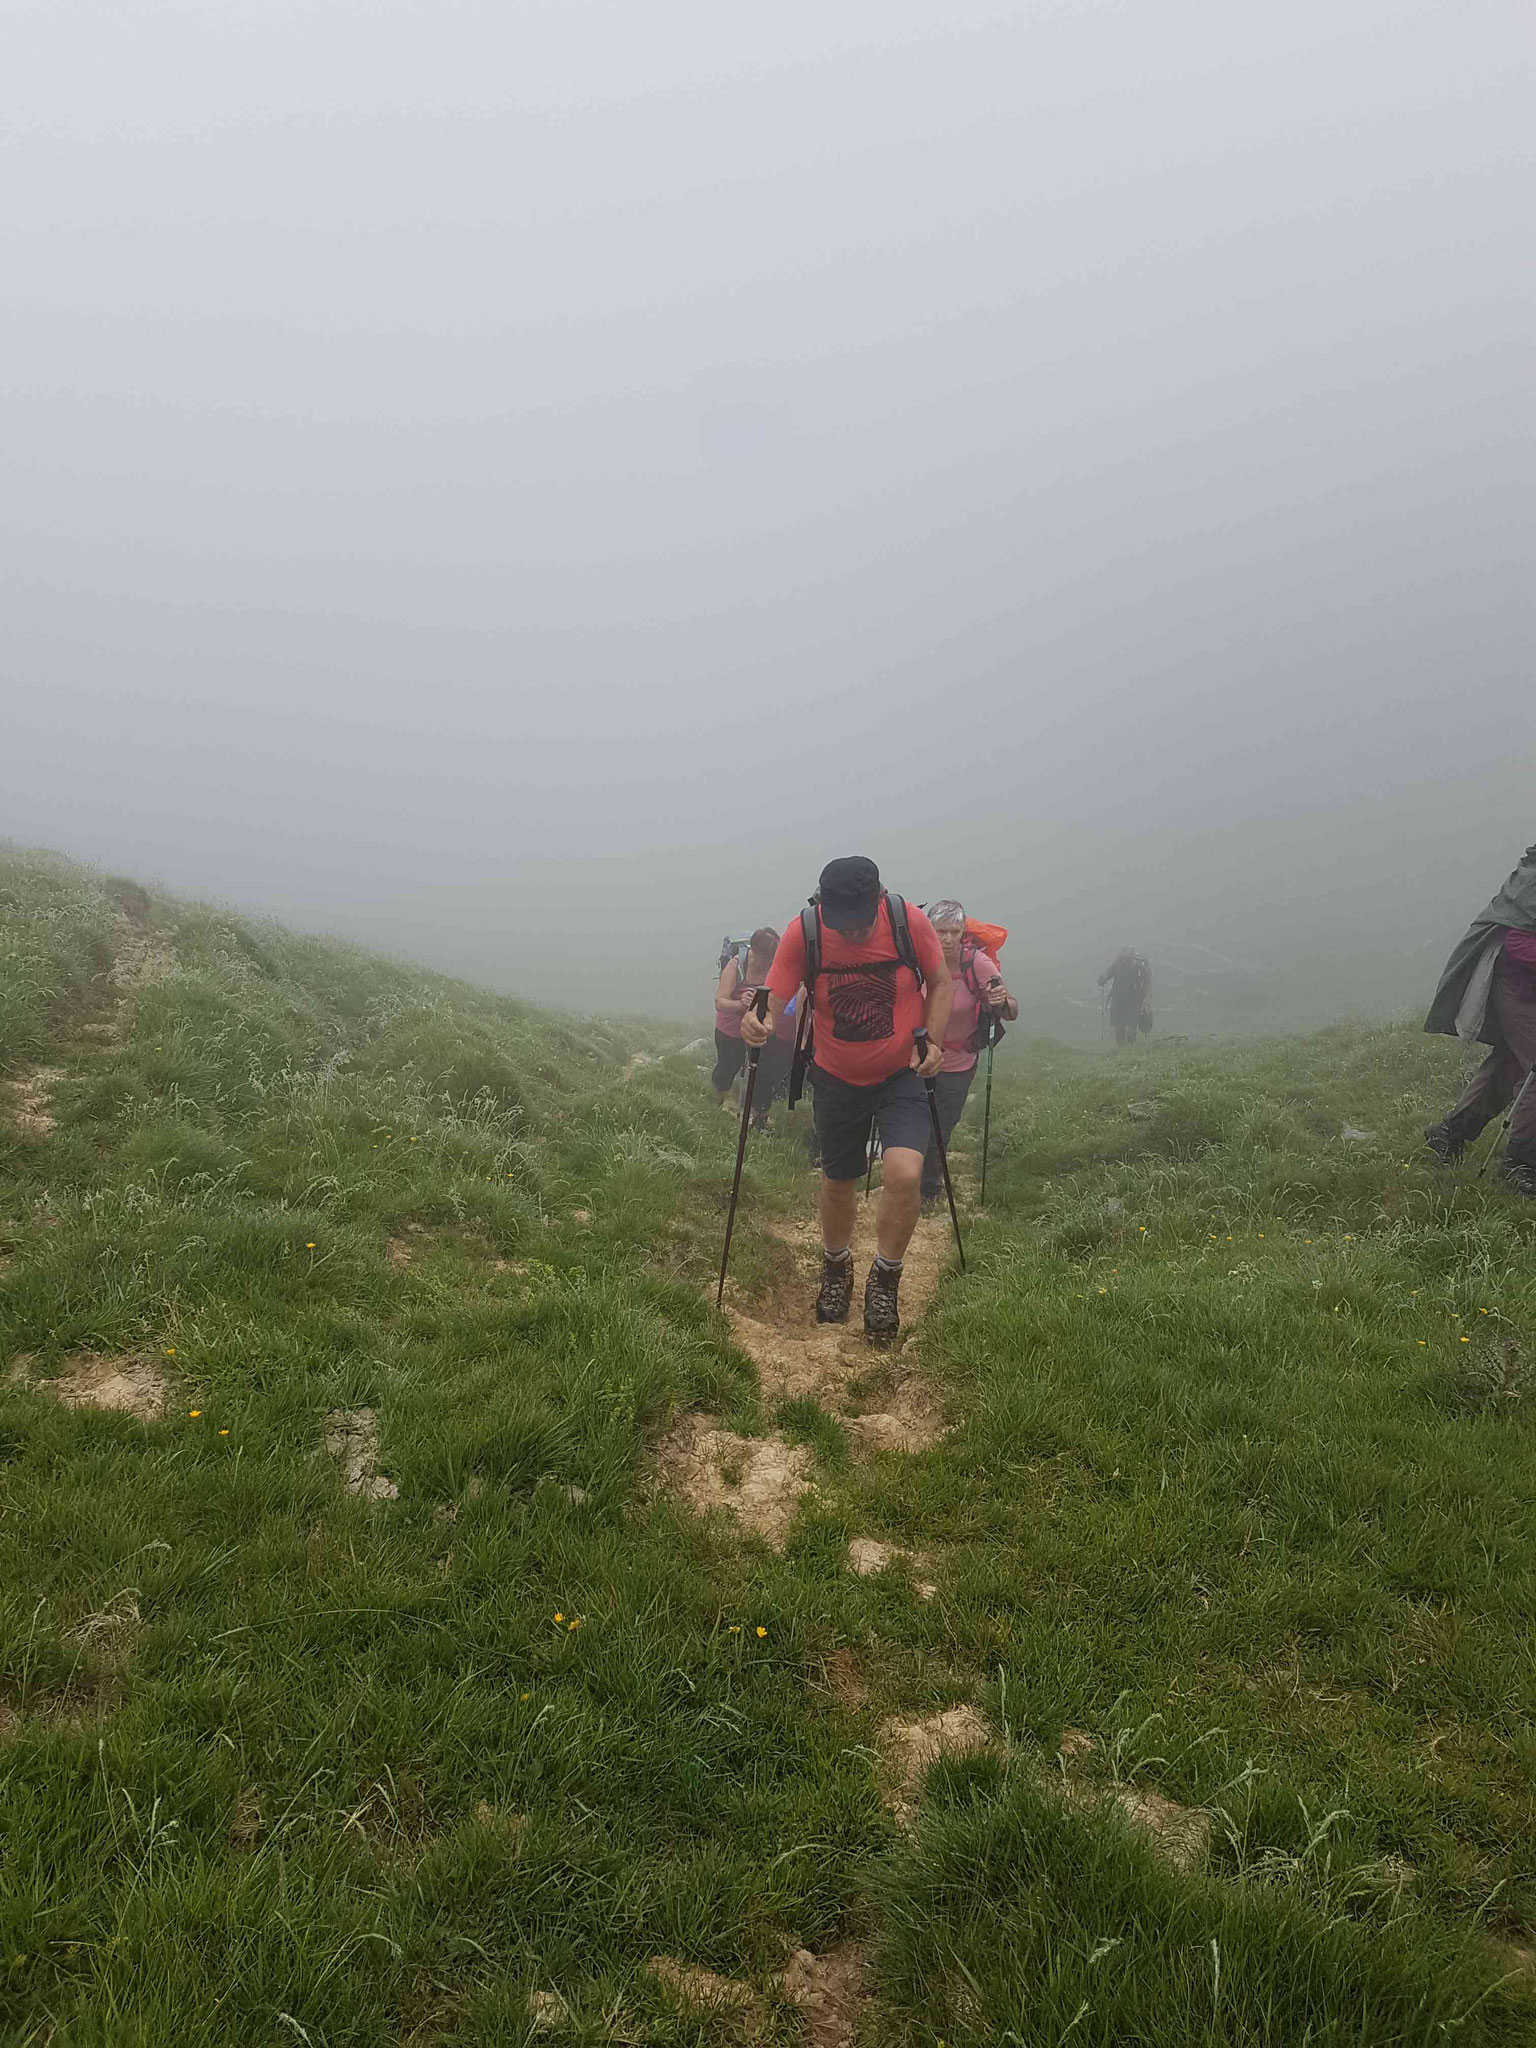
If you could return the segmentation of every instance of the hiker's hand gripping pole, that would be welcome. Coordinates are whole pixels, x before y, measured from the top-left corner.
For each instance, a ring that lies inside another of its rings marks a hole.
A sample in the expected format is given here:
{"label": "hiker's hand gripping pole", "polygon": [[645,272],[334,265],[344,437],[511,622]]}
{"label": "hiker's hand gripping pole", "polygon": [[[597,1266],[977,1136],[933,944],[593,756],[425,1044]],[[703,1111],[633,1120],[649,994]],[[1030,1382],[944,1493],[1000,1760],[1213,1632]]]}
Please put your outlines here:
{"label": "hiker's hand gripping pole", "polygon": [[[932,1139],[938,1155],[955,1236],[961,1273],[966,1270],[964,1250],[945,1145],[942,1134],[934,1081],[931,1077],[923,1077],[923,1083],[927,1096]],[[919,1070],[926,1059],[928,1052],[928,1032],[920,1026],[914,1033]]]}
{"label": "hiker's hand gripping pole", "polygon": [[[717,1309],[723,1305],[723,1295],[747,1141],[761,1046],[751,1045],[748,1053],[741,1119],[734,1173],[717,1293]],[[764,986],[759,989],[753,1000],[752,1009],[760,1020],[766,1019],[770,991]]]}

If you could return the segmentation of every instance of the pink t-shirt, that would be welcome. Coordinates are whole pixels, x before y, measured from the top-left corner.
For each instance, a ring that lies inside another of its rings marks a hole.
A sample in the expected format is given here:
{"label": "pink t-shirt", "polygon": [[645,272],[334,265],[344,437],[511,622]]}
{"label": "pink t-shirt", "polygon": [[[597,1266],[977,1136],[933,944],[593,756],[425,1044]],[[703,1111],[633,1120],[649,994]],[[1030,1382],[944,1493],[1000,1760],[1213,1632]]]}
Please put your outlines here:
{"label": "pink t-shirt", "polygon": [[980,1005],[970,982],[983,990],[1001,972],[993,957],[979,950],[970,956],[964,969],[956,969],[953,974],[954,1000],[945,1034],[942,1071],[948,1073],[969,1072],[976,1064],[978,1055],[967,1046],[975,1028]]}
{"label": "pink t-shirt", "polygon": [[717,991],[715,1014],[715,1025],[718,1032],[726,1037],[739,1039],[741,1035],[742,1011],[738,1000],[743,990],[743,975],[738,961],[736,968],[733,995],[722,1000]]}

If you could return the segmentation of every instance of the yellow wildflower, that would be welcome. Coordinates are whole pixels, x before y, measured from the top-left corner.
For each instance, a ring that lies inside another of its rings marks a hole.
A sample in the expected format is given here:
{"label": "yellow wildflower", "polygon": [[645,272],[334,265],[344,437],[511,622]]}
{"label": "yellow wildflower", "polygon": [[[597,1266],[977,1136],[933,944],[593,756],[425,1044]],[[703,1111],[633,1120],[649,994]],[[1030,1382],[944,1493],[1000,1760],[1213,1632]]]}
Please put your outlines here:
{"label": "yellow wildflower", "polygon": [[759,1639],[765,1638],[768,1632],[765,1626],[758,1625],[755,1632]]}
{"label": "yellow wildflower", "polygon": [[565,1619],[564,1613],[556,1612],[553,1617],[554,1623],[563,1623]]}
{"label": "yellow wildflower", "polygon": [[194,1419],[201,1418],[203,1411],[195,1408],[188,1411],[190,1418]]}

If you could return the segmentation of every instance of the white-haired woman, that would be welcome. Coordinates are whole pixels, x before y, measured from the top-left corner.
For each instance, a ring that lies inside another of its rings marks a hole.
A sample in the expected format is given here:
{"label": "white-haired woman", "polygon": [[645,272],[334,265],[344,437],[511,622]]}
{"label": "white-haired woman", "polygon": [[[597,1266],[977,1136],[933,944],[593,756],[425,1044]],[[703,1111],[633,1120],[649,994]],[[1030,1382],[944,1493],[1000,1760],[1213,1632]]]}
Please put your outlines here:
{"label": "white-haired woman", "polygon": [[[947,1153],[951,1135],[961,1116],[975,1072],[985,1024],[996,1015],[1013,1022],[1019,1015],[1019,1004],[1005,986],[997,961],[966,936],[966,915],[962,904],[954,899],[941,899],[924,907],[939,939],[956,993],[944,1037],[943,1064],[933,1083],[940,1127]],[[930,1138],[922,1175],[922,1197],[925,1205],[938,1201],[944,1192],[938,1152]]]}

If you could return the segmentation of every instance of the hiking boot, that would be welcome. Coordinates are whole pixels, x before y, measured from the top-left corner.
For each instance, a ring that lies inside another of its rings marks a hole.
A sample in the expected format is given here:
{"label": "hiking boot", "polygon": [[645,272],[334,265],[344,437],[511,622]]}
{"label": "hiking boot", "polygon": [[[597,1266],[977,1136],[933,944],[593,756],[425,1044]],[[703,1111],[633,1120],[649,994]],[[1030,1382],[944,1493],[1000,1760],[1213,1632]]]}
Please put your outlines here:
{"label": "hiking boot", "polygon": [[871,1343],[887,1343],[894,1339],[899,1329],[898,1296],[900,1274],[883,1269],[877,1262],[871,1268],[866,1284],[864,1307],[864,1334]]}
{"label": "hiking boot", "polygon": [[1440,1163],[1450,1165],[1458,1160],[1464,1148],[1464,1142],[1453,1135],[1448,1124],[1443,1122],[1425,1129],[1424,1136],[1426,1145]]}
{"label": "hiking boot", "polygon": [[850,1311],[853,1285],[853,1262],[851,1254],[838,1261],[824,1256],[821,1284],[816,1303],[816,1318],[819,1323],[840,1323],[846,1321]]}
{"label": "hiking boot", "polygon": [[920,1212],[923,1217],[931,1217],[940,1213],[943,1205],[943,1196],[940,1190],[929,1191],[925,1189],[921,1192]]}

